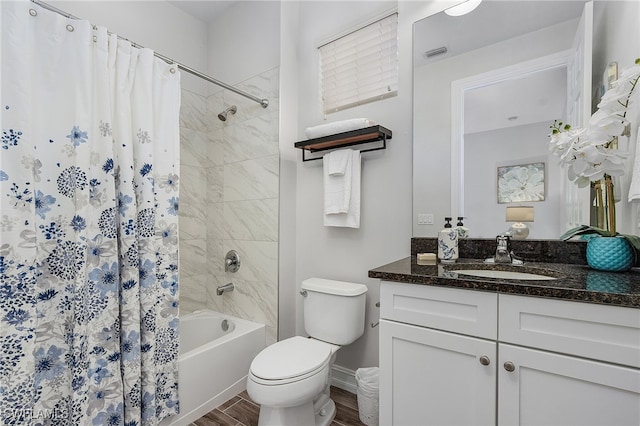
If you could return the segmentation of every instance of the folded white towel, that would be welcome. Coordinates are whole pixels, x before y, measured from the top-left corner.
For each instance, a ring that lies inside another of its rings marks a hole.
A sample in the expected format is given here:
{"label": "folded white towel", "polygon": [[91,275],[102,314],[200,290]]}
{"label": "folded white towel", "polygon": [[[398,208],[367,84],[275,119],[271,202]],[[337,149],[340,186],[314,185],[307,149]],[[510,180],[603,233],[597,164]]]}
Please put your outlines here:
{"label": "folded white towel", "polygon": [[[324,192],[324,211],[325,215],[339,214],[348,213],[352,188],[352,156],[353,150],[349,149],[345,149],[343,154],[336,154],[338,151],[331,152],[323,156]],[[340,158],[338,157],[345,156],[345,173],[331,175],[330,166],[333,157]]]}
{"label": "folded white towel", "polygon": [[632,172],[632,175],[629,192],[628,199],[629,202],[640,201],[640,127],[635,135],[637,140],[636,145],[635,155]]}
{"label": "folded white towel", "polygon": [[329,153],[324,156],[323,157],[324,166],[328,168],[328,174],[331,176],[341,176],[345,174],[348,164],[350,167],[350,163],[352,152],[352,150],[348,149],[341,149]]}
{"label": "folded white towel", "polygon": [[[350,160],[344,175],[340,176],[330,176],[325,172],[325,189],[327,184],[327,178],[335,179],[338,178],[343,179],[345,184],[349,182],[349,188],[350,195],[348,201],[348,207],[345,211],[337,213],[327,213],[325,208],[324,221],[324,226],[360,228],[360,215],[361,171],[361,156],[360,151],[348,150],[351,151]],[[325,191],[325,201],[327,195]]]}
{"label": "folded white towel", "polygon": [[349,131],[373,126],[377,124],[376,121],[365,118],[358,118],[354,119],[350,119],[329,123],[307,128],[305,132],[308,139],[312,139]]}

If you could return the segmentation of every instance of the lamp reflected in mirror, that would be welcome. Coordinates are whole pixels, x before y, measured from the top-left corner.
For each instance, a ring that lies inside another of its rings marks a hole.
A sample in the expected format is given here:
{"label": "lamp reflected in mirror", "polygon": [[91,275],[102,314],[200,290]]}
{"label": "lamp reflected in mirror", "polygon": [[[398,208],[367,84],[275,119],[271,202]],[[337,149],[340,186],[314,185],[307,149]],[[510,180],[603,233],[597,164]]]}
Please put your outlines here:
{"label": "lamp reflected in mirror", "polygon": [[514,222],[509,229],[509,232],[514,240],[523,240],[527,238],[530,232],[529,228],[525,222],[534,222],[534,206],[510,206],[506,208],[506,222]]}

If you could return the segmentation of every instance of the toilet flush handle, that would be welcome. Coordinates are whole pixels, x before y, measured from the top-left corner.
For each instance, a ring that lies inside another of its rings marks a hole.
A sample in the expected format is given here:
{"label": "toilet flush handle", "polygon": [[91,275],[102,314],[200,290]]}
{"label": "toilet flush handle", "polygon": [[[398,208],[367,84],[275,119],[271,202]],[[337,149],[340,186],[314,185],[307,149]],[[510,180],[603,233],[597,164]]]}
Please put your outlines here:
{"label": "toilet flush handle", "polygon": [[300,293],[303,297],[307,297],[307,291],[305,290],[301,290]]}

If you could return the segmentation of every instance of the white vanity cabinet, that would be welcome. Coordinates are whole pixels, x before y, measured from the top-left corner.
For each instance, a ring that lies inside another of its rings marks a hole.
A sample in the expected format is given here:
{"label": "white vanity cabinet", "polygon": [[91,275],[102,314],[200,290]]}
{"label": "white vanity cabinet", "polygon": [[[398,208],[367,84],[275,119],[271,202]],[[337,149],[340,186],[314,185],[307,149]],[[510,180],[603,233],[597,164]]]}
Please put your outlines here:
{"label": "white vanity cabinet", "polygon": [[640,425],[640,310],[461,289],[390,282],[381,283],[380,358],[380,425],[432,425]]}
{"label": "white vanity cabinet", "polygon": [[494,425],[496,420],[497,324],[497,294],[388,282],[382,281],[381,288],[380,356],[380,425]]}

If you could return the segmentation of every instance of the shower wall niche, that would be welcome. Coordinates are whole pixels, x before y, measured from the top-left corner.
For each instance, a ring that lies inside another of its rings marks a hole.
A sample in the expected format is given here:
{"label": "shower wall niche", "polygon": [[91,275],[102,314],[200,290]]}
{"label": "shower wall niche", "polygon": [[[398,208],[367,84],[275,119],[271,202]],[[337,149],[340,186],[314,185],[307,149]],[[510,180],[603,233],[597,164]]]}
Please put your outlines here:
{"label": "shower wall niche", "polygon": [[[236,87],[261,98],[268,98],[270,103],[267,108],[228,90],[220,90],[207,97],[182,89],[181,119],[180,244],[181,273],[180,278],[180,314],[206,308],[267,324],[267,344],[277,341],[278,288],[279,106],[279,69],[275,68],[247,80]],[[240,255],[243,264],[237,273],[224,272],[224,256],[228,250],[236,250]],[[221,296],[216,296],[216,287],[233,281],[236,289]],[[232,105],[237,105],[237,113],[229,114],[225,122],[218,119],[218,115]]]}

